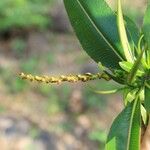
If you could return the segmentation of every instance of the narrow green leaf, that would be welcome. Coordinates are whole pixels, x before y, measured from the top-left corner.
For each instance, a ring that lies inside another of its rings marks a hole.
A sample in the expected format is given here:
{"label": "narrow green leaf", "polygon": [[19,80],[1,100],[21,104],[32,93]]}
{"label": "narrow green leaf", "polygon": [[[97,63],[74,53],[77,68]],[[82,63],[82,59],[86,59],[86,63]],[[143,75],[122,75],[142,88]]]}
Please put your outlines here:
{"label": "narrow green leaf", "polygon": [[118,4],[117,17],[118,26],[119,30],[120,38],[124,52],[124,54],[126,58],[126,60],[128,60],[130,62],[134,62],[134,59],[131,49],[128,39],[125,27],[123,15],[122,10],[121,4],[121,0],[118,0]]}
{"label": "narrow green leaf", "polygon": [[148,120],[148,118],[146,110],[143,106],[142,104],[141,107],[141,112],[142,120],[145,126],[146,124],[147,126]]}
{"label": "narrow green leaf", "polygon": [[144,37],[146,41],[148,47],[147,56],[147,61],[149,66],[150,64],[150,1],[148,0],[147,8],[145,13],[143,25],[142,29],[144,34]]}
{"label": "narrow green leaf", "polygon": [[144,50],[141,49],[141,42],[143,38],[143,36],[141,36],[140,40],[139,38],[138,48],[140,53],[136,61],[135,61],[130,73],[129,73],[127,81],[128,84],[131,84],[134,80],[138,71],[142,61],[143,53],[144,55]]}
{"label": "narrow green leaf", "polygon": [[97,90],[93,91],[98,94],[114,94],[118,92],[122,91],[126,88],[121,88],[119,89],[110,90],[102,91],[95,91]]}
{"label": "narrow green leaf", "polygon": [[[124,70],[129,73],[133,67],[134,64],[130,62],[122,61],[124,62],[119,62],[119,64],[123,70]],[[144,72],[138,69],[136,74],[137,76],[141,76],[144,75]]]}
{"label": "narrow green leaf", "polygon": [[128,145],[127,150],[140,150],[140,145],[141,129],[141,106],[140,99],[136,99],[138,100],[135,100],[134,105],[132,111],[132,115],[130,119],[130,127],[128,139]]}
{"label": "narrow green leaf", "polygon": [[116,17],[115,13],[111,10],[105,0],[64,0],[65,7],[67,11],[69,18],[78,38],[83,48],[96,62],[100,62],[105,66],[109,68],[120,68],[118,62],[122,60],[124,60],[124,55],[123,51],[121,47],[119,36],[117,28]]}
{"label": "narrow green leaf", "polygon": [[147,87],[145,87],[145,95],[144,106],[148,113],[150,113],[150,89]]}
{"label": "narrow green leaf", "polygon": [[127,71],[125,72],[130,72],[133,66],[133,63],[125,61],[121,61],[123,62],[119,62],[119,64],[123,70]]}
{"label": "narrow green leaf", "polygon": [[[127,29],[127,33],[130,45],[133,46],[130,48],[135,49],[133,48],[137,47],[140,36],[140,32],[138,27],[137,26],[129,17],[125,16],[124,16],[126,31]],[[131,39],[132,41],[133,42],[130,41]]]}
{"label": "narrow green leaf", "polygon": [[139,89],[131,89],[133,90],[129,89],[128,90],[127,92],[126,90],[126,96],[124,98],[125,107],[130,101],[130,103],[136,98],[136,94],[138,90]]}
{"label": "narrow green leaf", "polygon": [[147,42],[149,50],[150,50],[150,2],[148,2],[147,7],[144,18],[143,27],[144,37]]}
{"label": "narrow green leaf", "polygon": [[141,120],[140,111],[140,100],[136,99],[131,103],[129,103],[126,107],[118,116],[114,121],[110,130],[107,140],[106,146],[106,150],[140,150],[140,124]]}

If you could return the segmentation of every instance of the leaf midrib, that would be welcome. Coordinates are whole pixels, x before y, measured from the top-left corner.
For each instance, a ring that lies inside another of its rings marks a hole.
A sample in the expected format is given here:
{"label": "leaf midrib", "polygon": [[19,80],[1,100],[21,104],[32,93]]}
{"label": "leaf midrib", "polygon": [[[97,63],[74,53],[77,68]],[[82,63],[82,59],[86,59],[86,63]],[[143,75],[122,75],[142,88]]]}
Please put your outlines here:
{"label": "leaf midrib", "polygon": [[124,59],[117,53],[117,49],[116,51],[113,46],[111,44],[108,39],[107,40],[101,31],[100,31],[95,23],[92,19],[92,17],[91,19],[87,12],[85,8],[83,6],[79,0],[76,0],[79,5],[81,9],[87,17],[96,30],[104,40],[109,46],[118,57],[122,60]]}

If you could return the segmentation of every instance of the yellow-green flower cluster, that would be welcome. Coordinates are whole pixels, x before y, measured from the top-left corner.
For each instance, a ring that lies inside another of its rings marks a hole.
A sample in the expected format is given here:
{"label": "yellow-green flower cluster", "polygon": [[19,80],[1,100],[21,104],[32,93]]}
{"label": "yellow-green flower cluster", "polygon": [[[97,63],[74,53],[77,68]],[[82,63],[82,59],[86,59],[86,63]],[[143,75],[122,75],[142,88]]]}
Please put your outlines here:
{"label": "yellow-green flower cluster", "polygon": [[52,83],[59,84],[63,82],[67,82],[74,83],[79,81],[84,82],[86,82],[92,80],[100,79],[104,79],[108,81],[111,79],[108,75],[104,73],[100,73],[94,74],[89,73],[74,75],[69,75],[53,76],[34,76],[30,74],[21,73],[20,76],[22,79],[31,81],[35,81],[45,83]]}

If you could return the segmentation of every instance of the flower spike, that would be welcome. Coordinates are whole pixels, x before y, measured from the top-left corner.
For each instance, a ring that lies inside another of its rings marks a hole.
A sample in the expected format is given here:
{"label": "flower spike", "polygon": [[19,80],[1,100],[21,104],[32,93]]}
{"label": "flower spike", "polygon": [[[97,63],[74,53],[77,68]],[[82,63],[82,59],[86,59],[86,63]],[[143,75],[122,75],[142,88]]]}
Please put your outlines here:
{"label": "flower spike", "polygon": [[53,76],[34,76],[30,74],[20,73],[20,77],[24,80],[35,81],[43,83],[50,83],[59,84],[63,82],[67,82],[74,83],[79,81],[84,82],[86,82],[92,80],[100,79],[104,79],[108,81],[112,79],[105,73],[99,73],[95,74],[87,73],[80,75],[82,74],[76,75],[69,75]]}

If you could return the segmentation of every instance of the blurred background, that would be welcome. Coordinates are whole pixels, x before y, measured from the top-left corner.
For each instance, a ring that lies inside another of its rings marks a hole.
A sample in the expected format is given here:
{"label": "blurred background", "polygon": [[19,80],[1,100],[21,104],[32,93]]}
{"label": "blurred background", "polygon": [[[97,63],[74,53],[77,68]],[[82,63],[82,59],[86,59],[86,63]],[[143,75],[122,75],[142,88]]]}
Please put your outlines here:
{"label": "blurred background", "polygon": [[[17,76],[21,72],[43,75],[55,75],[75,73],[98,72],[97,66],[81,48],[70,26],[63,4],[63,0],[0,0],[0,149],[3,150],[99,150],[97,149],[103,150],[106,137],[114,117],[123,109],[122,98],[119,94],[103,96],[94,93],[90,88],[91,86],[97,90],[113,89],[117,86],[114,82],[94,81],[82,84],[83,83],[70,84],[66,83],[61,85],[50,85],[31,83],[22,80]],[[139,27],[142,23],[142,19],[146,3],[144,0],[133,0],[135,1],[124,0],[124,12],[137,22]],[[115,9],[115,2],[110,0],[108,2],[113,9]]]}

